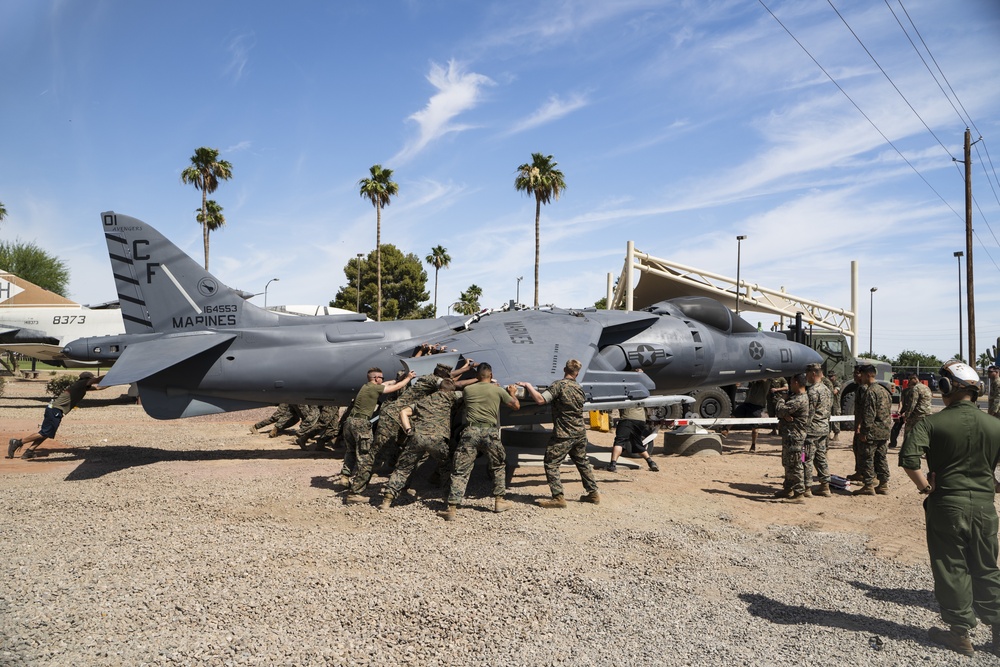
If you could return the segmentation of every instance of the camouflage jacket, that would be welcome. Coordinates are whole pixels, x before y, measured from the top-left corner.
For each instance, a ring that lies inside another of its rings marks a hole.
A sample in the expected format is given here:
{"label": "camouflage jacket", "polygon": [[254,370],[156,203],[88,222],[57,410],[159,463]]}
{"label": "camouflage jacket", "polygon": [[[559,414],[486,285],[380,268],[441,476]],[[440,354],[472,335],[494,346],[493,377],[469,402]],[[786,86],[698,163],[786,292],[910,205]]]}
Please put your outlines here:
{"label": "camouflage jacket", "polygon": [[460,392],[437,391],[429,396],[422,398],[412,406],[412,424],[415,431],[422,436],[434,438],[448,439],[451,431],[451,416],[453,405],[462,397]]}
{"label": "camouflage jacket", "polygon": [[545,394],[552,397],[550,402],[552,406],[553,420],[553,435],[557,438],[564,438],[587,435],[583,414],[583,406],[586,400],[582,387],[574,380],[563,378],[549,386]]}
{"label": "camouflage jacket", "polygon": [[391,419],[398,423],[401,409],[433,394],[443,380],[433,375],[426,375],[417,378],[392,398],[381,405],[380,414],[383,419]]}
{"label": "camouflage jacket", "polygon": [[990,382],[990,387],[988,409],[989,414],[1000,418],[1000,380],[995,380]]}
{"label": "camouflage jacket", "polygon": [[873,382],[864,393],[862,401],[860,414],[856,415],[859,419],[859,433],[868,442],[886,440],[890,437],[892,427],[891,408],[891,397],[888,391],[881,385]]}
{"label": "camouflage jacket", "polygon": [[786,398],[778,397],[776,405],[776,414],[779,420],[779,430],[784,443],[799,445],[803,443],[807,434],[809,419],[809,401],[807,393],[790,395]]}
{"label": "camouflage jacket", "polygon": [[807,392],[809,407],[808,436],[824,436],[830,433],[830,418],[832,411],[833,396],[826,384],[821,381],[808,387]]}
{"label": "camouflage jacket", "polygon": [[931,405],[932,395],[930,389],[920,381],[918,383],[908,386],[903,395],[903,401],[902,410],[907,424],[914,425],[924,417],[931,413]]}

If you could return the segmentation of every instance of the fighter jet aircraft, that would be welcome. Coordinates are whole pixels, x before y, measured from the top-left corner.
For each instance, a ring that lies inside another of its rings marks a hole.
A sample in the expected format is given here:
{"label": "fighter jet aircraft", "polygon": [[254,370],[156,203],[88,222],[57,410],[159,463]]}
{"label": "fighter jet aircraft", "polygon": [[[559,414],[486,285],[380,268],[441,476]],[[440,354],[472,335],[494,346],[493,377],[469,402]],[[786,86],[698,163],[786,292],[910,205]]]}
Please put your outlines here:
{"label": "fighter jet aircraft", "polygon": [[30,357],[57,365],[80,366],[64,357],[63,348],[67,343],[81,337],[120,334],[125,332],[121,312],[116,308],[93,308],[85,307],[12,274],[0,271],[0,350],[18,352]]}
{"label": "fighter jet aircraft", "polygon": [[[704,298],[673,299],[640,312],[577,310],[484,311],[472,317],[450,316],[429,320],[370,322],[360,313],[303,318],[282,315],[253,306],[204,269],[151,226],[135,218],[107,211],[101,217],[127,334],[76,340],[65,347],[66,355],[79,360],[117,360],[101,385],[138,383],[142,406],[153,418],[170,419],[287,403],[346,404],[365,381],[367,368],[378,365],[388,375],[404,368],[427,374],[439,361],[454,366],[466,359],[491,363],[495,379],[503,385],[523,380],[543,388],[562,377],[565,363],[575,357],[584,367],[578,378],[591,405],[620,405],[622,401],[641,401],[654,406],[660,396],[707,386],[788,375],[820,359],[814,351],[777,334],[761,333],[717,302]],[[508,415],[507,424],[540,421],[545,409],[530,406]],[[448,353],[413,356],[424,342],[447,347]],[[683,400],[674,396],[660,404]]]}

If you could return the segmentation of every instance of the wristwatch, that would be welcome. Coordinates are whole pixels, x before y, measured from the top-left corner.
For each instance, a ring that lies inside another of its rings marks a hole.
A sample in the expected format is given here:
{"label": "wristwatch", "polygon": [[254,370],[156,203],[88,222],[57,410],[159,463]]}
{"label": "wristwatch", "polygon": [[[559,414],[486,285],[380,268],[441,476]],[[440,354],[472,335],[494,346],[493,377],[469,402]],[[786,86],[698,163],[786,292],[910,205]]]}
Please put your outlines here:
{"label": "wristwatch", "polygon": [[926,495],[931,493],[932,489],[933,488],[931,484],[927,484],[927,486],[922,489],[921,488],[918,493]]}

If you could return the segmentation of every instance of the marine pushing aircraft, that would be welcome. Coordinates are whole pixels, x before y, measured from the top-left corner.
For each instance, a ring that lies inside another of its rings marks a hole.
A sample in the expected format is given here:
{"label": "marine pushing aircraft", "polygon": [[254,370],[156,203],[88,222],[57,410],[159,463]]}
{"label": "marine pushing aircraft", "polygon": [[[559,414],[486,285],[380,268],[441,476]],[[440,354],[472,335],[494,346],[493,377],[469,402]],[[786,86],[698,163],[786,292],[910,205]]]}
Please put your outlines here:
{"label": "marine pushing aircraft", "polygon": [[120,311],[116,308],[85,307],[12,274],[0,270],[0,350],[15,352],[56,365],[80,366],[64,358],[63,347],[69,342],[82,337],[121,334],[126,331]]}
{"label": "marine pushing aircraft", "polygon": [[[297,318],[264,310],[247,302],[149,225],[137,219],[107,211],[101,217],[126,330],[124,335],[85,338],[66,345],[64,352],[71,358],[90,361],[116,361],[101,385],[137,383],[143,408],[154,418],[169,419],[259,407],[281,403],[346,405],[365,381],[368,367],[380,366],[388,375],[402,368],[428,374],[439,361],[456,367],[465,359],[491,363],[495,379],[502,385],[524,380],[543,388],[562,377],[567,360],[577,358],[584,368],[578,377],[592,410],[633,401],[651,405],[681,402],[682,397],[659,398],[697,388],[792,374],[821,359],[814,351],[779,334],[761,333],[717,301],[702,297],[672,299],[638,312],[594,310],[532,310],[484,311],[472,317],[448,316],[430,320],[370,322],[360,313]],[[519,412],[506,414],[505,423],[543,422],[544,409],[527,406]],[[425,342],[448,348],[446,353],[414,357]]]}

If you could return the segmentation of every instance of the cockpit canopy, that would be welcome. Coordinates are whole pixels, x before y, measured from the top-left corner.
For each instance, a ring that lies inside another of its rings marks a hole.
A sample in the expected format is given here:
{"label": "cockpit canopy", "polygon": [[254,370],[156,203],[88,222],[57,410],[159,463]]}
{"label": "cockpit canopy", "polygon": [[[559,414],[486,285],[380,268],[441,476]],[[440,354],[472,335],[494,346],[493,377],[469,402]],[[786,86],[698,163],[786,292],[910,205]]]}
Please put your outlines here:
{"label": "cockpit canopy", "polygon": [[693,319],[726,333],[752,333],[757,332],[757,328],[735,314],[720,302],[707,297],[697,296],[675,298],[660,302],[643,310],[656,314],[664,314]]}

